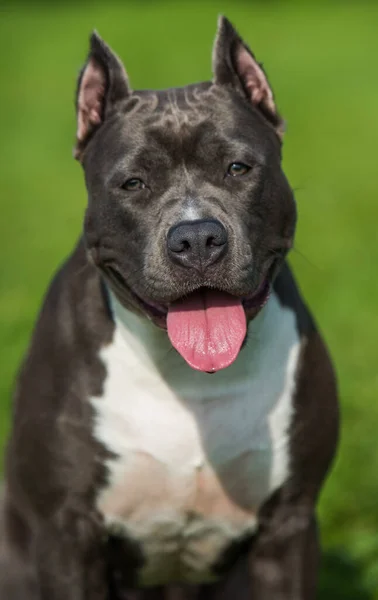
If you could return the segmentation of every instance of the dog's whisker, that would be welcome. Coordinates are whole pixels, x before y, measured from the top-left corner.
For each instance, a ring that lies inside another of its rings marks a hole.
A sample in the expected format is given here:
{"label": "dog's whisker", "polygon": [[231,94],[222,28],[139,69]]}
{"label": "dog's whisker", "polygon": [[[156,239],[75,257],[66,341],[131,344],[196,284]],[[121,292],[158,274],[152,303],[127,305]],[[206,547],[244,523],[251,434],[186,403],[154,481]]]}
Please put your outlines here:
{"label": "dog's whisker", "polygon": [[311,260],[304,254],[294,245],[292,249],[294,253],[300,257],[302,259],[309,265],[313,268],[314,268],[320,271],[322,270],[320,266],[315,263]]}

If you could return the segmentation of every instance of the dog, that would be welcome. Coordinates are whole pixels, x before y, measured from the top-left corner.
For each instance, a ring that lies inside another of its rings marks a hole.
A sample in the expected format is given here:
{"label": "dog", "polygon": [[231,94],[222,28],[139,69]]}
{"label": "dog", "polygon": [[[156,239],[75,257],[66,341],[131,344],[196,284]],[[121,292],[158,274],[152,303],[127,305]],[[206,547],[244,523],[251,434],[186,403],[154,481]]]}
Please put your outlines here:
{"label": "dog", "polygon": [[11,434],[7,448],[0,567],[0,597],[9,600],[123,600],[127,598],[309,600],[316,596],[319,549],[316,515],[317,498],[336,451],[338,434],[337,385],[328,353],[285,260],[293,244],[297,215],[293,193],[280,165],[284,125],[264,69],[227,19],[221,16],[214,45],[212,81],[161,91],[133,91],[122,63],[96,32],[91,35],[89,56],[79,78],[76,97],[77,135],[75,155],[83,167],[88,197],[82,238],[50,286],[17,382]]}

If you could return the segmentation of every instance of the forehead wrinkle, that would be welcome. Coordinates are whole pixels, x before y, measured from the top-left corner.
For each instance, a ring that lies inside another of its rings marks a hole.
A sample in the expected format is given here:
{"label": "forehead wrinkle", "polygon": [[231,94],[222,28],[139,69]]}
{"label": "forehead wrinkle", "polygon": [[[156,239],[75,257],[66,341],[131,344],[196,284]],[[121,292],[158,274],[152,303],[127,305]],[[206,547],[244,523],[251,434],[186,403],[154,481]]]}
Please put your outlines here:
{"label": "forehead wrinkle", "polygon": [[173,87],[170,91],[168,98],[169,99],[170,113],[172,116],[172,124],[174,128],[178,131],[183,127],[181,126],[189,121],[187,112],[179,108],[176,90]]}
{"label": "forehead wrinkle", "polygon": [[[177,129],[180,129],[182,122],[186,122],[187,118],[187,114],[180,111],[177,100],[176,90],[172,88],[171,93],[171,98],[170,98],[172,114],[173,118],[174,118]],[[182,121],[182,117],[184,117],[184,121]]]}
{"label": "forehead wrinkle", "polygon": [[[165,91],[165,103],[163,100],[163,105],[159,107],[159,113],[154,120],[155,125],[168,128],[176,132],[183,133],[182,128],[186,126],[194,125],[206,119],[208,110],[201,110],[202,99],[194,97],[193,90],[186,88],[173,88]],[[190,98],[191,94],[192,100]]]}
{"label": "forehead wrinkle", "polygon": [[157,93],[148,91],[140,90],[142,91],[134,91],[131,95],[126,101],[123,106],[123,112],[126,114],[147,113],[149,112],[154,113],[158,107],[159,99]]}
{"label": "forehead wrinkle", "polygon": [[131,97],[125,104],[123,109],[126,118],[137,119],[140,123],[142,118],[143,120],[142,126],[158,124],[162,121],[162,112],[164,112],[164,107],[165,103],[164,92],[159,91],[141,90],[139,91],[134,91]]}

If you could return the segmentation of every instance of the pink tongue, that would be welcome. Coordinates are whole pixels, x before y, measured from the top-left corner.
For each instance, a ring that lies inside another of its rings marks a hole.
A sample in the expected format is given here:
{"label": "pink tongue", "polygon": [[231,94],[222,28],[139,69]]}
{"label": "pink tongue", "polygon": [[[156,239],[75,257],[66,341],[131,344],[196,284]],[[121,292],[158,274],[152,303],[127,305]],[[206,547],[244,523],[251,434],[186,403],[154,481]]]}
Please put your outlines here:
{"label": "pink tongue", "polygon": [[237,357],[246,334],[246,319],[244,310],[240,300],[226,293],[212,290],[201,290],[192,294],[187,298],[171,304],[168,311],[167,321],[168,335],[172,344],[192,368],[206,372],[214,372],[229,366]]}

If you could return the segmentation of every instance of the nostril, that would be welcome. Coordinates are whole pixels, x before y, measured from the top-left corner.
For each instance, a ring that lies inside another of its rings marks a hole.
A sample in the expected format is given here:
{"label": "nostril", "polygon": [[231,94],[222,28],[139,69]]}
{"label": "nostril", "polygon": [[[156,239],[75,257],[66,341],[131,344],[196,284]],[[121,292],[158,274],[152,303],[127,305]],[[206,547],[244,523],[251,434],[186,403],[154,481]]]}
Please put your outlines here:
{"label": "nostril", "polygon": [[167,242],[168,250],[176,254],[184,254],[190,251],[192,246],[192,242],[190,236],[190,232],[187,227],[179,224],[180,225],[173,226],[169,231],[167,237]]}
{"label": "nostril", "polygon": [[216,235],[214,236],[209,236],[206,241],[206,244],[205,244],[207,248],[212,248],[222,246],[227,243],[227,236],[225,235]]}
{"label": "nostril", "polygon": [[181,253],[189,251],[191,247],[191,245],[189,241],[184,239],[180,239],[178,240],[174,240],[169,243],[169,249],[173,252],[177,253]]}

